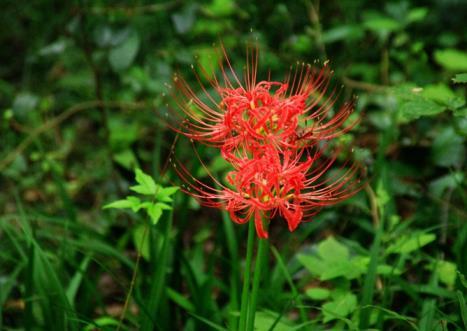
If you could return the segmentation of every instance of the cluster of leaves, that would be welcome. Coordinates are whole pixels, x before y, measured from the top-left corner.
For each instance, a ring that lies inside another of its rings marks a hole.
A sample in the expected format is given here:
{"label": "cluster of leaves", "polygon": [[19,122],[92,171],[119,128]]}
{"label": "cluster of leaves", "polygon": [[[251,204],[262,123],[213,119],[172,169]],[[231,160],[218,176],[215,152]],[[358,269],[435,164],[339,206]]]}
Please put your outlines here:
{"label": "cluster of leaves", "polygon": [[[118,324],[138,253],[143,257],[123,324],[127,329],[150,330],[236,330],[246,228],[233,225],[225,214],[208,211],[170,185],[171,173],[160,174],[172,152],[199,178],[226,173],[226,163],[208,147],[200,150],[201,165],[188,142],[180,141],[165,127],[172,115],[166,96],[174,71],[189,71],[191,62],[198,61],[211,75],[219,57],[212,45],[221,38],[237,71],[245,64],[245,42],[253,38],[261,50],[258,77],[282,76],[295,61],[330,60],[343,95],[359,95],[356,112],[363,114],[361,124],[340,140],[339,144],[355,146],[352,155],[367,167],[369,189],[333,210],[325,210],[290,236],[279,219],[270,224],[270,250],[274,253],[264,270],[255,324],[257,330],[396,329],[436,330],[467,329],[466,285],[467,265],[466,181],[465,164],[467,128],[466,90],[467,86],[467,7],[463,1],[409,0],[378,2],[368,0],[336,1],[271,1],[222,0],[150,2],[100,1],[59,2],[49,0],[38,2],[4,2],[0,16],[6,29],[0,31],[2,65],[0,69],[0,255],[0,329],[114,330]],[[113,212],[110,208],[131,209],[134,213]]]}
{"label": "cluster of leaves", "polygon": [[131,186],[129,189],[139,194],[150,197],[151,201],[142,200],[136,196],[127,196],[126,199],[115,201],[104,206],[104,209],[110,208],[121,209],[130,209],[135,213],[142,209],[146,211],[153,225],[156,225],[159,221],[164,210],[172,210],[171,206],[166,203],[173,203],[172,195],[175,194],[178,189],[179,188],[174,186],[170,187],[163,187],[155,183],[154,179],[150,176],[146,174],[140,169],[135,169],[135,179],[138,185]]}

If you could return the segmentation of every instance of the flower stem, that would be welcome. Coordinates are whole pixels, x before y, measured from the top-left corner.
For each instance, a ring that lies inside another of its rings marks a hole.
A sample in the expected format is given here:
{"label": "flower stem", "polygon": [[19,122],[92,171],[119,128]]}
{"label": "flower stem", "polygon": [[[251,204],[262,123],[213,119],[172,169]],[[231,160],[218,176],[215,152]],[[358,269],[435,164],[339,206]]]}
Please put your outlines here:
{"label": "flower stem", "polygon": [[240,319],[239,326],[240,331],[246,330],[248,309],[249,290],[250,280],[250,275],[252,262],[252,258],[254,246],[255,229],[254,222],[250,220],[248,230],[247,248],[245,266],[243,284],[241,299]]}
{"label": "flower stem", "polygon": [[253,284],[251,295],[251,302],[248,316],[247,331],[254,331],[254,325],[256,309],[258,294],[259,287],[261,279],[261,272],[265,262],[267,258],[268,244],[268,239],[259,239],[258,250],[255,265]]}

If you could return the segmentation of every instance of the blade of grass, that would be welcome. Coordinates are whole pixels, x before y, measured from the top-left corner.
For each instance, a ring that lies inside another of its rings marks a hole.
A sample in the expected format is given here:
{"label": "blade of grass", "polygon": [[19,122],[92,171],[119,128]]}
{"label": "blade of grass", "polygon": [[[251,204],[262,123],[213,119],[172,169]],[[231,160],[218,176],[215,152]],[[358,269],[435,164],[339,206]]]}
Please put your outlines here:
{"label": "blade of grass", "polygon": [[79,288],[83,279],[84,274],[91,260],[91,255],[86,255],[84,258],[75,274],[71,280],[68,287],[66,291],[66,296],[72,307],[74,307],[74,302]]}
{"label": "blade of grass", "polygon": [[1,283],[0,284],[0,330],[2,329],[3,321],[3,306],[12,290],[18,281],[18,277],[21,271],[25,268],[26,264],[25,262],[20,262],[16,267],[10,274],[5,282]]}
{"label": "blade of grass", "polygon": [[32,246],[33,274],[32,279],[33,289],[30,291],[33,296],[28,299],[34,301],[33,304],[38,304],[43,315],[44,323],[50,331],[77,330],[76,317],[74,312],[66,296],[65,291],[58,277],[38,243],[34,242]]}
{"label": "blade of grass", "polygon": [[201,316],[199,316],[193,313],[190,313],[190,315],[197,319],[201,321],[215,330],[220,331],[228,331],[226,328],[221,326],[217,324],[212,322],[209,320]]}
{"label": "blade of grass", "polygon": [[259,288],[262,276],[262,270],[267,260],[269,244],[268,239],[259,239],[257,255],[255,263],[254,277],[253,282],[251,294],[251,304],[249,307],[247,330],[254,330],[254,324],[256,312],[259,290]]}
{"label": "blade of grass", "polygon": [[[419,330],[431,330],[435,329],[437,323],[435,320],[435,311],[437,310],[436,305],[436,299],[432,298],[423,301],[421,314],[419,322]],[[438,286],[438,277],[437,273],[432,273],[429,284],[431,286]],[[436,264],[435,267],[436,269]]]}
{"label": "blade of grass", "polygon": [[172,228],[173,214],[173,210],[171,210],[165,220],[161,220],[159,224],[163,225],[162,231],[163,241],[160,251],[158,253],[158,258],[154,260],[158,262],[158,264],[153,266],[154,273],[151,278],[151,286],[149,291],[148,300],[145,305],[146,311],[150,314],[142,314],[141,318],[141,326],[140,330],[145,331],[152,331],[154,328],[154,322],[156,319],[156,315],[158,311],[158,307],[162,304],[161,299],[162,299],[163,291],[166,281],[166,277],[167,265],[169,260],[170,246],[170,233]]}
{"label": "blade of grass", "polygon": [[299,306],[299,310],[300,318],[303,323],[307,322],[307,319],[305,311],[303,307],[303,303],[297,290],[294,284],[291,276],[287,269],[281,256],[277,249],[273,246],[271,246],[271,249],[275,257],[279,267],[282,271],[288,283],[294,297],[294,300],[296,300]]}
{"label": "blade of grass", "polygon": [[[381,246],[381,241],[384,229],[383,230],[382,218],[379,213],[378,208],[378,203],[376,195],[369,185],[365,185],[365,191],[367,192],[371,207],[371,211],[376,233],[373,243],[370,250],[370,260],[365,278],[364,280],[362,297],[360,305],[364,307],[372,304],[377,274],[377,269]],[[368,309],[362,309],[360,313],[360,329],[367,329],[369,325],[370,313],[372,312]]]}
{"label": "blade of grass", "polygon": [[254,243],[255,229],[253,220],[248,223],[248,234],[246,256],[244,272],[243,285],[241,299],[241,305],[239,326],[239,330],[246,330],[247,321],[248,317],[249,293],[250,281],[250,276]]}
{"label": "blade of grass", "polygon": [[239,311],[239,303],[238,299],[239,287],[239,267],[240,263],[238,255],[238,244],[234,229],[233,224],[225,210],[222,210],[223,227],[226,239],[227,248],[230,256],[229,267],[230,265],[230,273],[229,282],[230,286],[229,291],[229,312],[230,310],[228,326],[230,330],[237,330],[238,326],[238,317],[231,313]]}
{"label": "blade of grass", "polygon": [[457,290],[456,293],[459,303],[460,312],[464,327],[467,331],[467,307],[465,299],[463,294],[461,291]]}

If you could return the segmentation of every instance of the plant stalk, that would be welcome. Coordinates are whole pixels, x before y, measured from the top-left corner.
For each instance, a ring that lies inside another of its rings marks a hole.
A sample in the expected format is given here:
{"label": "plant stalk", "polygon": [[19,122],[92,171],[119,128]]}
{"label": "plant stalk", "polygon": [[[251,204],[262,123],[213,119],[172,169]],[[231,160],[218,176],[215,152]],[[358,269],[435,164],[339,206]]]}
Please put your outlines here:
{"label": "plant stalk", "polygon": [[254,246],[255,228],[253,220],[250,220],[248,230],[247,248],[245,265],[244,274],[243,285],[241,299],[240,319],[239,324],[239,330],[246,330],[248,309],[249,290],[250,280],[250,275],[252,262],[252,258]]}
{"label": "plant stalk", "polygon": [[268,244],[269,244],[268,239],[259,239],[258,248],[255,264],[253,284],[251,295],[251,303],[249,306],[249,310],[247,327],[246,331],[254,331],[254,325],[256,310],[258,296],[258,292],[261,279],[261,272],[267,258]]}

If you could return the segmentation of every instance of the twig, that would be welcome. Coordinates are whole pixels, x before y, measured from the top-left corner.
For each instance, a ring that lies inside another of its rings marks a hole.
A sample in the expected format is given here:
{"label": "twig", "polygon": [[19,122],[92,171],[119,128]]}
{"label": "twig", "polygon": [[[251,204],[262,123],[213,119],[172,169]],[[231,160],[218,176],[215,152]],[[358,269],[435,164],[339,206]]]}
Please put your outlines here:
{"label": "twig", "polygon": [[344,76],[342,79],[344,84],[349,87],[357,89],[364,90],[371,92],[378,92],[386,91],[389,87],[390,86],[380,85],[365,82],[357,81]]}
{"label": "twig", "polygon": [[144,108],[144,104],[134,103],[125,103],[112,101],[104,102],[96,100],[92,100],[77,104],[69,108],[56,117],[48,121],[41,126],[36,128],[12,151],[2,160],[0,162],[0,173],[21,153],[40,135],[59,125],[64,121],[73,115],[84,110],[86,110],[98,107],[104,104],[108,107],[113,108],[119,108],[123,109],[125,108],[140,109]]}
{"label": "twig", "polygon": [[[127,311],[128,309],[129,303],[131,296],[136,280],[137,273],[139,266],[142,254],[141,252],[142,250],[143,249],[139,250],[137,248],[137,256],[134,269],[132,275],[130,286],[130,287],[127,294],[122,312],[120,316],[119,323],[117,327],[116,331],[120,330]],[[141,247],[143,247],[147,234],[149,225],[145,225],[143,235],[141,241]]]}
{"label": "twig", "polygon": [[132,16],[145,13],[154,13],[171,9],[183,2],[179,1],[171,1],[169,2],[132,7],[128,6],[108,6],[98,7],[96,6],[86,10],[91,14],[96,15],[102,15],[123,14],[127,16]]}
{"label": "twig", "polygon": [[320,1],[316,0],[314,4],[310,2],[308,6],[309,6],[309,18],[313,25],[314,29],[314,36],[321,55],[325,61],[327,58],[325,46],[322,40],[322,32],[320,20],[319,15]]}

